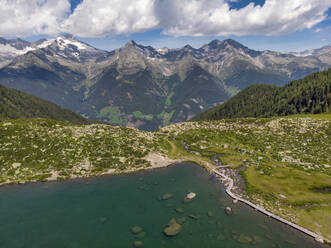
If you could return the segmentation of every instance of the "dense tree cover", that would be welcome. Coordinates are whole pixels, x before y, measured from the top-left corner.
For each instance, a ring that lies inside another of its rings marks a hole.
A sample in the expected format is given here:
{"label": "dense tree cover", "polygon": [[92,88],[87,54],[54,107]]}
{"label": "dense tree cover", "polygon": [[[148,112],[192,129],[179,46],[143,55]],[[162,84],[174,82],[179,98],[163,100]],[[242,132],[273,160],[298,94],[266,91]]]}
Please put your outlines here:
{"label": "dense tree cover", "polygon": [[87,124],[90,122],[83,117],[69,110],[64,109],[52,103],[30,95],[16,90],[14,89],[10,89],[0,85],[0,121],[6,119],[29,118],[46,118],[59,120],[63,121],[67,121],[78,124]]}
{"label": "dense tree cover", "polygon": [[240,92],[225,103],[219,105],[203,113],[196,116],[191,120],[214,120],[226,118],[249,117],[260,117],[281,116],[295,114],[316,114],[320,113],[331,112],[331,68],[325,71],[314,73],[302,79],[293,81],[290,83],[282,87],[278,87],[269,85],[254,85]]}

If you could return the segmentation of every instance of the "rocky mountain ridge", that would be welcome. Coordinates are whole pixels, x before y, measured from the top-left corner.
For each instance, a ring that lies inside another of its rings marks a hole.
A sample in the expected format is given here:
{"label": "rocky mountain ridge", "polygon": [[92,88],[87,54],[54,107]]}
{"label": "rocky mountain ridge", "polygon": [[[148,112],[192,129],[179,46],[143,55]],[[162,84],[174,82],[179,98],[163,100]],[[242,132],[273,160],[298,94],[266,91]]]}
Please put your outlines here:
{"label": "rocky mountain ridge", "polygon": [[116,125],[127,125],[149,130],[154,130],[169,123],[185,121],[197,114],[217,104],[226,100],[239,91],[253,84],[260,83],[283,85],[291,80],[302,77],[312,72],[326,69],[330,67],[331,47],[326,47],[312,52],[307,56],[280,53],[269,51],[255,51],[231,39],[222,41],[215,40],[197,49],[188,45],[179,49],[171,49],[167,48],[157,49],[150,46],[144,46],[131,41],[124,46],[109,52],[100,50],[78,40],[71,36],[66,35],[47,40],[42,40],[29,46],[21,46],[26,53],[15,57],[10,63],[0,69],[0,84],[23,91],[53,102],[92,119],[104,120]]}

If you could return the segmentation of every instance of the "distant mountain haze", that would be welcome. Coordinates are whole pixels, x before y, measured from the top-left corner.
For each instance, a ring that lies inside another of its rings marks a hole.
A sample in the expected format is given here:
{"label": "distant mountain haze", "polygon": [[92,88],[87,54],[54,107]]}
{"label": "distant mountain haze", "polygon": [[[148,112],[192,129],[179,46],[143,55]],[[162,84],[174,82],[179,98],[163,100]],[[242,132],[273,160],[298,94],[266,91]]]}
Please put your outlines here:
{"label": "distant mountain haze", "polygon": [[72,110],[88,118],[106,121],[111,124],[132,126],[146,130],[154,130],[170,123],[185,121],[202,112],[228,99],[235,94],[253,84],[271,84],[281,86],[291,81],[305,76],[311,73],[331,68],[331,47],[327,46],[320,49],[298,53],[282,53],[270,51],[255,51],[231,39],[222,41],[215,40],[197,49],[188,45],[179,49],[172,49],[166,48],[156,49],[150,46],[144,46],[131,41],[121,48],[109,52],[97,49],[76,39],[68,34],[51,39],[31,43],[20,40],[10,40],[0,39],[0,63],[4,64],[0,71],[0,84],[26,92]]}

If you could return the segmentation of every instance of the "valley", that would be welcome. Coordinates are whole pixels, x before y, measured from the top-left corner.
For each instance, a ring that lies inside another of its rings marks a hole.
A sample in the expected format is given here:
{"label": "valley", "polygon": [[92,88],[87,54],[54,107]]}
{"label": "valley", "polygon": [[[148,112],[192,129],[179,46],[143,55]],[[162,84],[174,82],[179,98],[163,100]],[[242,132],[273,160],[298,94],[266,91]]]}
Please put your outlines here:
{"label": "valley", "polygon": [[10,88],[14,88],[52,102],[88,118],[106,122],[113,125],[129,126],[141,129],[154,131],[169,124],[188,120],[214,106],[227,100],[235,94],[253,84],[265,84],[284,85],[292,80],[300,78],[314,72],[327,69],[331,66],[330,56],[331,50],[329,46],[314,50],[304,54],[284,53],[269,51],[255,51],[231,39],[223,40],[214,40],[198,48],[194,48],[189,45],[176,49],[163,48],[158,49],[131,41],[124,46],[112,51],[103,51],[80,41],[69,35],[65,35],[54,38],[33,43],[24,42],[20,40],[7,40],[3,39],[2,43],[7,47],[12,43],[11,49],[14,51],[10,61],[0,69],[0,84]]}

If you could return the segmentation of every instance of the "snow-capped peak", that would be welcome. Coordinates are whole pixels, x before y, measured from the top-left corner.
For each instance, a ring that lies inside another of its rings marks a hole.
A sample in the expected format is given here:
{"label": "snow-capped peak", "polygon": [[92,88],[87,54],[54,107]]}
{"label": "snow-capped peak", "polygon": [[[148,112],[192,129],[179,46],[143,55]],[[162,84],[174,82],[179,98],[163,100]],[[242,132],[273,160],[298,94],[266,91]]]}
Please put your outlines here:
{"label": "snow-capped peak", "polygon": [[46,40],[36,46],[38,48],[45,48],[52,44],[55,40],[56,39],[50,39]]}
{"label": "snow-capped peak", "polygon": [[169,52],[169,48],[165,47],[161,48],[160,48],[156,50],[157,52],[163,55],[164,55]]}
{"label": "snow-capped peak", "polygon": [[59,36],[55,39],[57,43],[57,44],[61,50],[63,50],[69,46],[71,45],[76,47],[77,49],[82,50],[90,48],[91,47],[89,47],[83,43],[76,40],[72,38],[68,38],[64,36]]}

